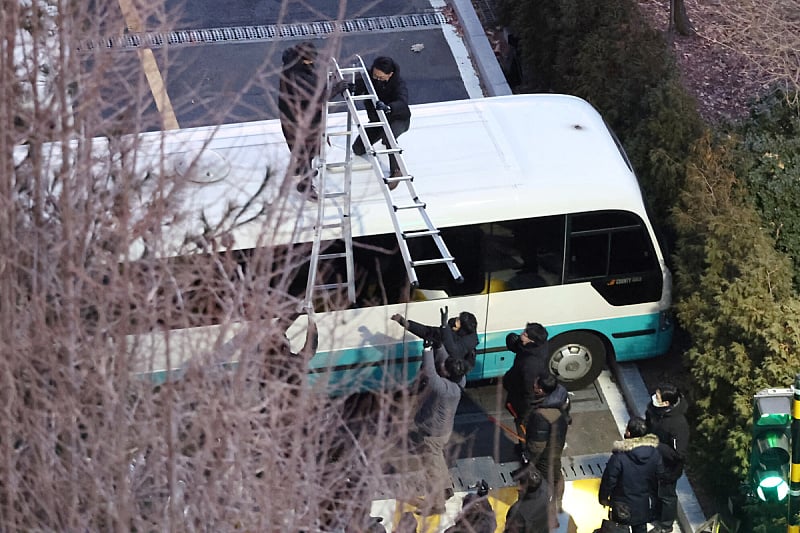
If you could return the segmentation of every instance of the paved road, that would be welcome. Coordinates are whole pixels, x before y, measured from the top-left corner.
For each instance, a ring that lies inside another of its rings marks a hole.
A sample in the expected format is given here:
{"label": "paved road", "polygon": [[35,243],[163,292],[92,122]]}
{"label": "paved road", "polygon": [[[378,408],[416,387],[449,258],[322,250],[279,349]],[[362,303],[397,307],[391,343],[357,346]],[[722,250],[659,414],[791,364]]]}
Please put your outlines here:
{"label": "paved road", "polygon": [[[419,520],[420,531],[438,532],[451,525],[461,507],[461,500],[480,479],[486,479],[491,488],[489,497],[498,518],[498,530],[502,531],[506,512],[517,498],[517,491],[509,473],[520,466],[514,450],[514,419],[501,407],[504,394],[499,384],[488,383],[468,387],[457,412],[453,437],[450,442],[451,470],[456,496],[447,502],[447,510],[445,514]],[[605,515],[605,509],[597,504],[597,488],[612,442],[620,438],[620,429],[628,420],[622,395],[613,382],[610,371],[605,371],[592,386],[571,395],[573,422],[568,431],[567,444],[562,461],[562,469],[567,485],[564,500],[564,512],[559,519],[561,532],[592,533]],[[390,498],[374,502],[372,514],[383,516],[388,527],[395,522],[403,511],[413,509]]]}

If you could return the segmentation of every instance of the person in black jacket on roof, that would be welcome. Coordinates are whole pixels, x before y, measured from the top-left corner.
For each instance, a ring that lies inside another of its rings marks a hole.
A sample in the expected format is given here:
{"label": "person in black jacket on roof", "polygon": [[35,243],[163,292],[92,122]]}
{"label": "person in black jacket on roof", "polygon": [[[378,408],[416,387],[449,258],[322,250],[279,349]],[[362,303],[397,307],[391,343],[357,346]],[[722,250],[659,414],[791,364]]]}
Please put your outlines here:
{"label": "person in black jacket on roof", "polygon": [[[411,113],[408,103],[409,98],[407,86],[400,74],[398,64],[391,57],[381,56],[374,60],[370,69],[371,80],[378,99],[377,103],[367,100],[365,106],[370,122],[379,122],[378,111],[384,111],[391,130],[395,138],[409,130]],[[385,147],[390,147],[382,128],[368,128],[367,133],[371,146],[381,138]],[[402,174],[394,154],[389,154],[390,177],[399,178]],[[357,79],[354,91],[356,95],[368,94],[364,79]],[[367,152],[361,137],[353,145],[353,152],[357,155],[363,155]],[[389,182],[389,188],[394,189],[398,182]]]}
{"label": "person in black jacket on roof", "polygon": [[659,384],[646,409],[646,419],[648,431],[658,436],[660,442],[659,447],[664,463],[665,473],[659,484],[658,501],[656,507],[655,527],[649,533],[669,533],[673,531],[673,524],[677,516],[677,499],[676,484],[683,472],[683,465],[687,456],[690,428],[686,418],[687,402],[674,384],[664,382]]}
{"label": "person in black jacket on roof", "polygon": [[347,82],[341,81],[329,89],[325,69],[317,64],[317,49],[313,42],[306,41],[285,50],[282,55],[283,68],[280,75],[278,103],[281,127],[291,153],[290,172],[302,177],[297,186],[298,191],[307,193],[310,199],[316,199],[317,195],[312,186],[312,179],[316,172],[313,168],[313,159],[319,154],[321,135],[322,113],[326,101],[341,93],[348,88]]}
{"label": "person in black jacket on roof", "polygon": [[611,518],[618,523],[631,526],[631,533],[647,533],[647,523],[652,519],[654,504],[657,498],[658,480],[663,476],[664,470],[661,456],[657,449],[659,442],[657,435],[648,434],[645,420],[639,416],[630,419],[627,425],[623,440],[614,442],[611,455],[602,476],[598,496],[599,503],[612,509]]}

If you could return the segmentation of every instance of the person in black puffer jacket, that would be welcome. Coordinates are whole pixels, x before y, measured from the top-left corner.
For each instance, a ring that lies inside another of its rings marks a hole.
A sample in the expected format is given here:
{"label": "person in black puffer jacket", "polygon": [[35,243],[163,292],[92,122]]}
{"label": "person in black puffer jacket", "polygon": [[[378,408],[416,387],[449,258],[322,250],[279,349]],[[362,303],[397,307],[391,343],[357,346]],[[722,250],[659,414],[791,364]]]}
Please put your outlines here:
{"label": "person in black puffer jacket", "polygon": [[[440,309],[442,323],[438,326],[428,326],[412,320],[408,320],[398,313],[390,318],[418,337],[432,345],[437,363],[444,361],[451,354],[458,359],[464,361],[466,373],[470,372],[476,364],[476,349],[479,342],[477,331],[477,318],[471,313],[463,311],[456,317],[448,319],[448,307],[446,306]],[[466,375],[464,380],[460,385],[464,388],[466,381]]]}
{"label": "person in black puffer jacket", "polygon": [[280,76],[278,105],[282,130],[291,154],[289,172],[299,175],[301,179],[297,186],[297,190],[306,193],[311,200],[317,197],[312,185],[312,179],[316,172],[313,168],[313,159],[319,154],[321,135],[322,113],[326,101],[341,93],[348,88],[348,83],[342,80],[329,89],[325,67],[317,64],[317,49],[313,42],[306,41],[285,50],[282,55],[283,67]]}
{"label": "person in black puffer jacket", "polygon": [[[379,121],[378,110],[383,111],[387,118],[391,131],[396,139],[410,128],[411,112],[408,103],[409,99],[407,86],[400,74],[400,67],[391,57],[381,56],[374,60],[370,69],[371,81],[377,95],[378,102],[365,101],[365,106],[369,120],[374,123]],[[383,139],[383,144],[388,148],[390,147],[382,128],[368,128],[367,133],[371,146],[379,139]],[[391,153],[389,157],[390,169],[390,177],[400,177],[402,174],[395,156]],[[354,93],[358,95],[368,94],[364,79],[358,79],[355,84]],[[360,137],[353,145],[353,151],[357,156],[366,154],[366,149]],[[389,182],[389,188],[394,189],[398,182]]]}
{"label": "person in black puffer jacket", "polygon": [[515,353],[513,365],[506,373],[503,378],[503,386],[507,392],[506,405],[514,416],[518,435],[524,440],[525,434],[524,426],[535,400],[534,385],[539,377],[550,374],[547,368],[548,346],[547,340],[548,336],[547,330],[539,323],[528,323],[521,334],[509,333],[506,338],[507,349]]}
{"label": "person in black puffer jacket", "polygon": [[629,419],[623,440],[614,442],[611,456],[602,475],[598,496],[599,503],[612,509],[611,518],[618,523],[631,526],[631,533],[647,533],[647,523],[651,520],[658,490],[658,480],[663,476],[664,470],[662,459],[658,449],[659,441],[656,435],[647,433],[646,422],[641,416]]}
{"label": "person in black puffer jacket", "polygon": [[658,436],[660,442],[659,447],[664,463],[665,473],[659,484],[659,496],[656,508],[656,521],[651,533],[668,533],[673,531],[673,524],[677,516],[677,499],[676,484],[683,472],[683,467],[688,451],[690,427],[686,418],[687,402],[674,384],[660,382],[646,409],[646,419],[648,431]]}

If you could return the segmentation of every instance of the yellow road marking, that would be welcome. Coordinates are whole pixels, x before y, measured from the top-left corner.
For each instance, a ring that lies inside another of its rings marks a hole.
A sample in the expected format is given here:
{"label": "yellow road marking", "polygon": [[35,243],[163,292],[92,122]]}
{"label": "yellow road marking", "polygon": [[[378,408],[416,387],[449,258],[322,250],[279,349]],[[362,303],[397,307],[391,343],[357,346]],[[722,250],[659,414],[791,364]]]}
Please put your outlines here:
{"label": "yellow road marking", "polygon": [[[179,125],[170,100],[167,93],[165,84],[157,65],[152,49],[145,49],[137,51],[154,100],[161,117],[163,128],[167,130],[172,129],[178,129]],[[142,31],[143,25],[138,12],[130,0],[119,0],[120,7],[129,30],[136,32]]]}

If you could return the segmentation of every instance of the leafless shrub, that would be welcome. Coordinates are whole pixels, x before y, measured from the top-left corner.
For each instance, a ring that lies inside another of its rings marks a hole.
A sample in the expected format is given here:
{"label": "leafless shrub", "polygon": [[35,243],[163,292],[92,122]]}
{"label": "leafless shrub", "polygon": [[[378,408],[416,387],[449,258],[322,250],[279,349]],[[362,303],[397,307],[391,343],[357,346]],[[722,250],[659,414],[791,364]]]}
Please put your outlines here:
{"label": "leafless shrub", "polygon": [[[186,234],[180,259],[166,260],[158,252],[166,246],[164,230],[198,214],[183,211],[181,199],[189,179],[170,171],[162,153],[142,172],[140,130],[149,127],[145,111],[149,88],[140,77],[122,75],[138,69],[136,56],[93,55],[91,69],[74,53],[80,37],[113,26],[98,2],[89,13],[76,2],[4,3],[2,19],[7,49],[0,60],[3,176],[0,187],[0,268],[1,372],[0,403],[0,531],[303,531],[362,530],[371,500],[393,482],[381,469],[388,455],[398,455],[409,418],[407,395],[331,396],[307,375],[308,354],[293,355],[284,349],[284,331],[299,302],[288,290],[305,250],[282,256],[267,246],[251,253],[245,270],[237,253],[220,253],[235,225],[252,221],[252,210],[233,205],[222,219],[207,223],[201,235]],[[187,327],[214,324],[205,337],[181,338]],[[265,235],[285,221],[258,211]],[[162,20],[163,14],[136,6],[142,19]],[[162,367],[181,369],[175,373],[149,373]],[[132,260],[131,249],[149,252]]]}

